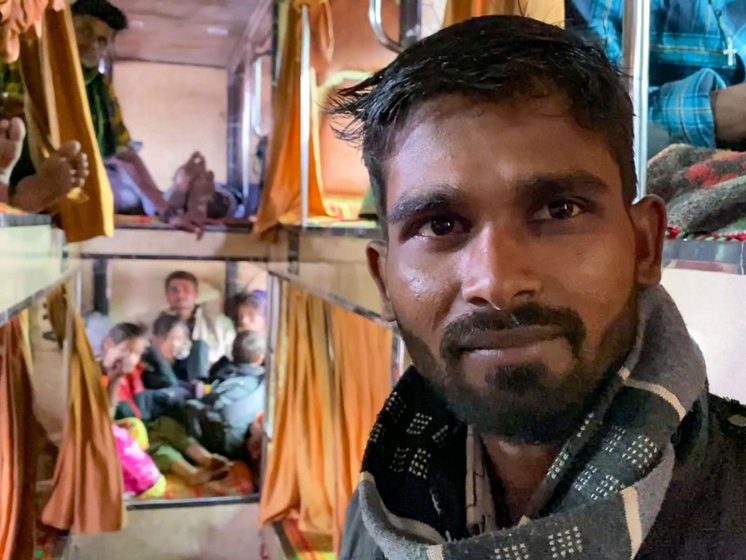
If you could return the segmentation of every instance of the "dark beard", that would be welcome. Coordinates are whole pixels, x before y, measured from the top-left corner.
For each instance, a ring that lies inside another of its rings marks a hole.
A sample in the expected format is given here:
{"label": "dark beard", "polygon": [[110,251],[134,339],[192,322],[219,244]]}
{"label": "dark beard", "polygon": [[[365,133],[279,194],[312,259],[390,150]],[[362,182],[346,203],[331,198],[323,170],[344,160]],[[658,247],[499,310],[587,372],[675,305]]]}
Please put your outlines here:
{"label": "dark beard", "polygon": [[[584,326],[579,316],[570,310],[547,309],[536,304],[528,304],[509,314],[498,310],[480,311],[456,320],[445,328],[440,350],[441,360],[437,360],[425,343],[399,324],[403,339],[416,367],[438,395],[444,399],[455,416],[481,433],[494,435],[513,442],[530,444],[563,442],[574,432],[588,409],[604,377],[603,373],[619,355],[622,348],[631,344],[631,336],[623,325],[614,323],[604,338],[604,345],[610,349],[611,358],[589,368],[580,358],[582,347],[586,337]],[[562,335],[568,342],[576,359],[575,368],[558,379],[551,375],[543,365],[535,364],[501,368],[486,375],[486,388],[476,389],[465,383],[466,377],[460,369],[459,340],[468,332],[495,330],[538,325],[562,327]]]}

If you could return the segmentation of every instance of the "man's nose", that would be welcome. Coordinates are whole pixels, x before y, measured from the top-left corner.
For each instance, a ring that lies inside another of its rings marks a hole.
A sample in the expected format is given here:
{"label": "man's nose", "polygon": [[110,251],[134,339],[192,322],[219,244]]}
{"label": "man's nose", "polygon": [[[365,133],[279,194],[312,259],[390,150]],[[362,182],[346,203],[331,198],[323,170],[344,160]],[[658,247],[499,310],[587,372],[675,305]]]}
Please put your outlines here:
{"label": "man's nose", "polygon": [[472,240],[467,249],[466,258],[462,264],[462,296],[467,303],[479,307],[492,307],[503,310],[508,310],[520,304],[535,300],[542,288],[539,275],[532,263],[529,246],[520,236],[506,228],[486,228]]}

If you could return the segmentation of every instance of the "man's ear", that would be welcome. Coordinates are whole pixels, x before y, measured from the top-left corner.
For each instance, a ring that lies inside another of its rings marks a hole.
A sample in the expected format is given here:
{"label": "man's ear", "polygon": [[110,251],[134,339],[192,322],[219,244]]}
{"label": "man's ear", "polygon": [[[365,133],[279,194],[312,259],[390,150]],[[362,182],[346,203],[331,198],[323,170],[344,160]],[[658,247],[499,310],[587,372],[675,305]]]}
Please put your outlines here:
{"label": "man's ear", "polygon": [[369,243],[366,249],[366,254],[369,271],[378,289],[382,302],[382,318],[386,321],[394,321],[395,317],[386,284],[385,273],[388,247],[386,242],[380,240],[376,240]]}
{"label": "man's ear", "polygon": [[631,207],[630,213],[635,233],[637,272],[636,281],[639,286],[654,286],[660,284],[663,246],[667,223],[667,215],[664,201],[659,197],[651,195],[645,197]]}

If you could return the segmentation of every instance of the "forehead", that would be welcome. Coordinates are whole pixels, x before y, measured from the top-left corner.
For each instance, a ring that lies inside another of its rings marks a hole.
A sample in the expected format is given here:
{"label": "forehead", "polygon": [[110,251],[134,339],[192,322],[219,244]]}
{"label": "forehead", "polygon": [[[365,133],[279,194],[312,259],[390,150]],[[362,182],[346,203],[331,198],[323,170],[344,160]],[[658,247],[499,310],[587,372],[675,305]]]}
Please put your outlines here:
{"label": "forehead", "polygon": [[125,340],[119,345],[131,351],[138,351],[144,349],[148,344],[147,340],[143,337],[138,337]]}
{"label": "forehead", "polygon": [[182,279],[172,279],[168,284],[167,288],[170,289],[182,290],[195,289],[196,291],[196,286],[190,280]]}
{"label": "forehead", "polygon": [[167,335],[170,336],[178,336],[182,335],[186,336],[188,332],[186,325],[182,323],[178,323],[171,328]]}
{"label": "forehead", "polygon": [[113,29],[105,22],[97,18],[90,15],[74,15],[74,21],[76,28],[89,32],[97,36],[104,37],[111,37],[114,33]]}
{"label": "forehead", "polygon": [[621,173],[608,144],[601,133],[580,127],[568,110],[566,102],[559,95],[495,103],[478,102],[461,96],[445,96],[423,104],[411,115],[394,139],[392,154],[385,163],[388,211],[405,192],[429,186],[452,186],[466,191],[478,187],[479,194],[497,201],[503,196],[512,196],[512,187],[531,176],[582,172],[597,177],[621,196]]}

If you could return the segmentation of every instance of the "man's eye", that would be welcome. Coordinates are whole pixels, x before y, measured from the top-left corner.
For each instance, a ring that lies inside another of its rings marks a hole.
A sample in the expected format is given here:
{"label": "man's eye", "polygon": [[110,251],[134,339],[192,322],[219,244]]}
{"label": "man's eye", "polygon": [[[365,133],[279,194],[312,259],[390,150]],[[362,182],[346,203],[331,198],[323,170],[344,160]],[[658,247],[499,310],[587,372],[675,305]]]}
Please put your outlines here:
{"label": "man's eye", "polygon": [[437,217],[429,220],[420,227],[417,233],[417,235],[424,237],[441,237],[450,235],[463,233],[465,228],[461,221],[452,217]]}
{"label": "man's eye", "polygon": [[544,206],[537,212],[533,216],[533,221],[567,220],[576,216],[586,211],[578,202],[567,200],[550,203]]}

